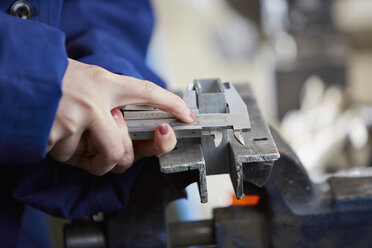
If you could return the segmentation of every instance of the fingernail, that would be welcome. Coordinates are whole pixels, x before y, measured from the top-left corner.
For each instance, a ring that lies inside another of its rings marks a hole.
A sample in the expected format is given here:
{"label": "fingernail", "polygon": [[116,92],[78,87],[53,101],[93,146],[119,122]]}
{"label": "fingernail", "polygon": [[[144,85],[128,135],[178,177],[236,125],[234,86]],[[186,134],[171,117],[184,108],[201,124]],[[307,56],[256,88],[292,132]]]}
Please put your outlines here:
{"label": "fingernail", "polygon": [[161,124],[159,128],[160,134],[162,135],[166,135],[168,132],[168,126],[165,124]]}
{"label": "fingernail", "polygon": [[196,119],[196,117],[194,113],[190,110],[190,117],[193,118],[191,119],[195,121]]}
{"label": "fingernail", "polygon": [[116,109],[112,109],[114,110],[111,110],[111,113],[114,118],[117,119],[119,118],[121,113],[120,114],[120,110]]}

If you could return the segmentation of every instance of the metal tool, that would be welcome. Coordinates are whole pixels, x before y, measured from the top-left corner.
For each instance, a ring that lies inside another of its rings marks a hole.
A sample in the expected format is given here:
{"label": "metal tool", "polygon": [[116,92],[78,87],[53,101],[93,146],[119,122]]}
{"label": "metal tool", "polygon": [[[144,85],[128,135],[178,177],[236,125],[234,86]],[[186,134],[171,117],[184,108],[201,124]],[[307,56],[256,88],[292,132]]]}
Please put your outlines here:
{"label": "metal tool", "polygon": [[[218,79],[201,79],[188,86],[183,98],[186,103],[196,116],[196,121],[189,124],[183,123],[167,113],[152,107],[140,106],[127,106],[123,111],[131,138],[135,140],[152,139],[155,128],[162,123],[170,123],[176,134],[178,143],[175,149],[159,158],[161,172],[168,174],[179,173],[191,171],[198,171],[198,181],[201,202],[205,204],[208,200],[206,180],[206,175],[229,173],[238,199],[244,198],[243,187],[243,178],[260,187],[265,183],[271,169],[273,162],[280,157],[267,124],[262,117],[251,89],[248,92],[249,104],[248,108],[236,89],[230,82],[223,83]],[[257,172],[260,172],[260,178],[256,177]]]}

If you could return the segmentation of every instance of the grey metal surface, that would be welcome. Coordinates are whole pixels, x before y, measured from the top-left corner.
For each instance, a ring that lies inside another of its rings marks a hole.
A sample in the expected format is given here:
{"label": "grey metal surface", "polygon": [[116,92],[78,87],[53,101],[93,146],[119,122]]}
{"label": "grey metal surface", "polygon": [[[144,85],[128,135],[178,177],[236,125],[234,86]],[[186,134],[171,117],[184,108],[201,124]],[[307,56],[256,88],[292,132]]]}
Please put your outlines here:
{"label": "grey metal surface", "polygon": [[200,144],[179,144],[176,149],[169,153],[165,154],[159,158],[160,168],[162,172],[167,174],[188,171],[194,170],[198,170],[199,174],[198,183],[201,201],[203,203],[208,202],[208,196],[206,178],[206,164],[203,156],[202,149]]}
{"label": "grey metal surface", "polygon": [[153,132],[160,123],[169,123],[175,131],[178,141],[176,149],[159,157],[160,169],[163,173],[168,174],[192,171],[199,173],[198,184],[202,203],[208,202],[208,197],[206,179],[206,175],[229,173],[238,199],[244,198],[244,181],[262,187],[269,175],[273,162],[280,157],[269,129],[258,107],[251,88],[248,84],[239,87],[239,93],[230,82],[223,83],[218,79],[195,80],[193,85],[188,86],[183,98],[186,103],[197,117],[195,122],[188,124],[180,122],[169,114],[153,108],[140,106],[136,107],[131,106],[123,110],[130,135],[133,140],[153,139]]}

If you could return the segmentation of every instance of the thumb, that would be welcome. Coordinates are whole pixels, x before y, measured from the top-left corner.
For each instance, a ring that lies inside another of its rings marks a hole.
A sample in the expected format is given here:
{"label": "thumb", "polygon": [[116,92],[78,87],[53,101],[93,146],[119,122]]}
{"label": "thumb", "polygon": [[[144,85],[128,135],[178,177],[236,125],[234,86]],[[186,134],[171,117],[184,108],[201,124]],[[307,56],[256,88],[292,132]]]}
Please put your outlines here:
{"label": "thumb", "polygon": [[172,129],[169,124],[163,123],[156,128],[154,132],[154,140],[138,141],[134,142],[134,148],[136,159],[149,156],[159,156],[173,150],[177,143],[176,135]]}

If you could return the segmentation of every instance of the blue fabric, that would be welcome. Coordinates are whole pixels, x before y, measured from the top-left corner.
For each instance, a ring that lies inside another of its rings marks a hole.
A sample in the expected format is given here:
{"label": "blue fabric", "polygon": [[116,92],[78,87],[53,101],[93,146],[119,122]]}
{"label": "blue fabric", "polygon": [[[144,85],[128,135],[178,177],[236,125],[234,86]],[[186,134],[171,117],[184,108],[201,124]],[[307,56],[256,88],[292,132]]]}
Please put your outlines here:
{"label": "blue fabric", "polygon": [[17,165],[10,166],[1,166],[0,180],[1,184],[0,191],[0,247],[14,247],[17,241],[17,237],[18,231],[20,227],[20,221],[23,215],[23,211],[24,205],[17,201],[14,201],[13,196],[13,190],[17,180],[22,170],[22,167]]}
{"label": "blue fabric", "polygon": [[24,168],[20,177],[19,183],[14,193],[15,198],[32,206],[55,216],[67,218],[74,218],[81,217],[85,215],[92,214],[102,211],[107,212],[111,212],[119,210],[125,207],[128,201],[130,190],[138,173],[142,167],[146,160],[141,160],[131,167],[125,173],[119,174],[109,173],[103,176],[98,177],[76,167],[69,166],[59,163],[48,157],[40,163],[29,165]]}
{"label": "blue fabric", "polygon": [[153,28],[153,13],[149,1],[145,0],[113,0],[107,1],[103,0],[87,1],[65,0],[62,13],[61,22],[61,28],[66,34],[68,38],[66,46],[69,57],[90,64],[94,64],[103,67],[112,72],[131,76],[152,81],[163,87],[166,85],[145,65],[146,52]]}
{"label": "blue fabric", "polygon": [[51,243],[50,231],[49,226],[49,222],[46,215],[42,212],[29,206],[25,206],[20,227],[17,244],[17,247],[22,248],[41,248],[52,247]]}
{"label": "blue fabric", "polygon": [[67,56],[64,48],[65,36],[63,32],[44,24],[32,21],[25,21],[0,12],[0,114],[1,118],[0,125],[0,164],[16,164],[37,161],[44,157],[49,134],[61,94],[60,86],[67,64]]}
{"label": "blue fabric", "polygon": [[[35,235],[25,226],[29,220],[40,217],[39,213],[35,215],[35,211],[23,211],[25,204],[49,214],[66,218],[74,218],[98,212],[110,212],[122,209],[126,206],[132,186],[146,159],[134,165],[126,172],[119,175],[110,173],[101,177],[94,176],[80,169],[61,164],[46,156],[45,152],[49,134],[61,95],[61,83],[67,64],[67,57],[103,67],[113,72],[153,81],[161,86],[165,85],[145,64],[146,51],[153,27],[153,15],[149,0],[28,0],[36,14],[31,20],[22,20],[5,13],[15,1],[7,0],[0,0],[0,159],[1,173],[0,202],[0,247],[14,247],[18,238],[18,247],[30,247]],[[33,219],[36,229],[44,223]],[[38,247],[48,247],[47,242],[38,242]]]}

